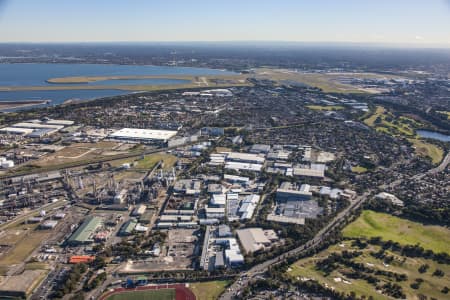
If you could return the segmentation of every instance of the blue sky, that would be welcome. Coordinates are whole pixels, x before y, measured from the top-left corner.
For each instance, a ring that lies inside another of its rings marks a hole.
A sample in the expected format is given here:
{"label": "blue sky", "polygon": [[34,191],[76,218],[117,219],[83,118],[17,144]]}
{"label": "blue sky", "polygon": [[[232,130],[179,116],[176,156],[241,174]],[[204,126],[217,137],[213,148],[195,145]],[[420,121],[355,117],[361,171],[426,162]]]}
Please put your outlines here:
{"label": "blue sky", "polygon": [[0,0],[0,42],[51,42],[138,41],[286,41],[388,43],[450,46],[450,0],[243,0]]}

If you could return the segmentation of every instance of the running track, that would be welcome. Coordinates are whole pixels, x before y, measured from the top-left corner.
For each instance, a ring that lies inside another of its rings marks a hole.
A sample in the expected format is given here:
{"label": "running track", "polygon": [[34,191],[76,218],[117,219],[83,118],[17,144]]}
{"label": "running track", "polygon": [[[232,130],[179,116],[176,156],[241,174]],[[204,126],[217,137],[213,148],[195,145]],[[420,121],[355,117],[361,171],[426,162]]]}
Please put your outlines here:
{"label": "running track", "polygon": [[142,286],[130,289],[124,288],[118,288],[105,294],[100,297],[100,300],[104,300],[113,295],[114,294],[118,294],[136,291],[152,290],[165,289],[175,289],[176,300],[196,300],[196,298],[192,291],[183,284],[170,284],[166,285],[162,285]]}

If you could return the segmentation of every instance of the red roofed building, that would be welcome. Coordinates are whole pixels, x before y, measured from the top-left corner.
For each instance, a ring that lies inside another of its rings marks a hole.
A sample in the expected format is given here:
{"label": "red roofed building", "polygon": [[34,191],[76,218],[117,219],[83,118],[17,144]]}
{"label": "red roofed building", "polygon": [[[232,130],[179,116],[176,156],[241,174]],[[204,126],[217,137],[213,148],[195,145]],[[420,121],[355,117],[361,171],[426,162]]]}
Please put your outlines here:
{"label": "red roofed building", "polygon": [[70,265],[71,264],[88,263],[92,262],[95,258],[94,256],[83,255],[81,256],[71,256],[69,260]]}

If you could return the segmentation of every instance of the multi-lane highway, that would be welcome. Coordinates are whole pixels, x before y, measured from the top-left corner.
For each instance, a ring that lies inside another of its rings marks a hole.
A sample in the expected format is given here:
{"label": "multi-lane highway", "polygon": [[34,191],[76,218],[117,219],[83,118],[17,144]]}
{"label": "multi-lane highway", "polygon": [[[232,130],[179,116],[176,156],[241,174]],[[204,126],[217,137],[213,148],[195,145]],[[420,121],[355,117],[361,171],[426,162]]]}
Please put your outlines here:
{"label": "multi-lane highway", "polygon": [[364,201],[370,193],[369,190],[362,195],[353,200],[349,206],[342,211],[329,223],[316,234],[315,237],[308,242],[306,244],[286,252],[270,260],[264,262],[253,267],[249,270],[241,274],[239,279],[233,283],[225,293],[221,295],[220,299],[225,300],[230,300],[241,288],[246,286],[250,280],[259,274],[266,272],[270,266],[276,265],[291,256],[295,256],[308,251],[320,245],[320,244],[329,233],[345,220],[345,218],[358,208]]}
{"label": "multi-lane highway", "polygon": [[[360,206],[370,193],[372,191],[368,191],[358,197],[345,209],[341,212],[326,226],[317,233],[315,237],[306,244],[289,251],[270,260],[264,262],[253,267],[249,270],[241,274],[238,280],[234,282],[226,292],[222,294],[220,299],[225,300],[229,300],[248,284],[251,279],[258,275],[267,271],[269,267],[281,262],[290,256],[294,256],[308,251],[318,246],[323,241],[327,234],[335,228],[348,216]],[[414,178],[420,179],[427,174],[433,174],[444,171],[450,162],[450,153],[448,153],[439,166],[428,171],[428,172],[415,175]],[[389,185],[396,185],[401,183],[401,180],[397,180]]]}

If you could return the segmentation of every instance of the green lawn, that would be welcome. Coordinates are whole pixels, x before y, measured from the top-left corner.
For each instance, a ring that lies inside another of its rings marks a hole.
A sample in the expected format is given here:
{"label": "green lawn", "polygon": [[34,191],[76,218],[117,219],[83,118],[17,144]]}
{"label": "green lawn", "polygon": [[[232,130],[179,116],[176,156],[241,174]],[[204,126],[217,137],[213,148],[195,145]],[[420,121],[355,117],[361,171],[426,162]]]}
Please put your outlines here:
{"label": "green lawn", "polygon": [[141,170],[148,171],[154,167],[159,161],[163,160],[164,164],[164,169],[167,170],[171,169],[177,161],[177,157],[173,155],[161,152],[160,153],[148,154],[142,159],[141,157],[137,158],[128,158],[114,161],[111,164],[116,167],[120,166],[126,163],[134,164],[132,170]]}
{"label": "green lawn", "polygon": [[312,105],[307,105],[306,107],[312,110],[328,111],[341,110],[345,108],[342,106],[332,105],[334,106],[330,106]]}
{"label": "green lawn", "polygon": [[[376,291],[375,287],[364,280],[360,279],[349,279],[342,273],[350,269],[341,265],[327,276],[315,267],[317,262],[326,258],[332,253],[340,253],[344,250],[354,251],[356,250],[364,252],[361,256],[352,259],[352,261],[365,264],[376,270],[382,270],[407,275],[407,281],[397,282],[393,281],[402,287],[407,299],[419,299],[418,294],[426,295],[430,298],[441,299],[447,299],[447,295],[440,292],[447,285],[450,279],[450,266],[439,264],[429,259],[404,257],[390,251],[386,251],[387,255],[395,257],[393,261],[387,265],[383,264],[383,260],[371,256],[370,252],[376,252],[382,249],[378,246],[370,245],[365,249],[361,250],[351,246],[352,241],[345,241],[338,245],[334,245],[312,257],[304,258],[291,265],[287,274],[296,280],[315,280],[322,285],[347,294],[354,292],[359,297],[363,296],[367,297],[371,296],[375,299],[393,299]],[[415,290],[410,285],[418,278],[424,280],[419,289]],[[441,269],[446,274],[442,277],[437,277],[432,275],[437,268]],[[419,273],[419,267],[425,264],[429,264],[429,269],[424,273]],[[375,275],[382,283],[390,281],[387,277],[380,275]]]}
{"label": "green lawn", "polygon": [[433,164],[439,164],[443,158],[444,157],[444,153],[443,149],[433,144],[417,139],[409,139],[410,142],[413,143],[414,147],[416,148],[415,151],[418,155],[425,156],[427,156],[431,158]]}
{"label": "green lawn", "polygon": [[164,169],[168,169],[172,168],[175,163],[177,159],[175,156],[169,154],[163,153],[156,153],[154,154],[146,155],[143,159],[137,160],[137,165],[133,168],[136,169],[146,169],[148,170],[153,168],[158,162],[162,160],[164,163]]}
{"label": "green lawn", "polygon": [[385,108],[381,106],[377,106],[376,109],[376,111],[371,116],[364,120],[364,123],[369,126],[374,126],[374,123],[377,118],[377,117],[381,117],[386,112]]}
{"label": "green lawn", "polygon": [[391,240],[404,245],[412,245],[419,244],[425,249],[429,249],[435,252],[445,252],[450,254],[450,230],[444,227],[425,225],[396,217],[388,214],[374,212],[374,211],[367,210],[362,212],[361,216],[355,221],[343,229],[343,236],[351,238],[362,238],[381,237],[384,241]]}
{"label": "green lawn", "polygon": [[190,284],[189,288],[192,290],[195,295],[197,300],[214,300],[218,299],[220,295],[225,289],[228,286],[229,282],[227,281],[212,281],[208,282],[203,282]]}
{"label": "green lawn", "polygon": [[[375,112],[371,116],[364,120],[364,123],[369,126],[374,127],[377,131],[381,131],[394,136],[403,135],[411,137],[415,136],[414,128],[421,125],[418,122],[410,118],[404,117],[402,116],[398,118],[381,106],[377,106]],[[376,123],[377,118],[380,118],[381,122]]]}
{"label": "green lawn", "polygon": [[367,172],[368,170],[367,168],[360,166],[356,166],[351,168],[352,172],[360,174],[363,173]]}
{"label": "green lawn", "polygon": [[162,289],[160,290],[135,291],[129,291],[118,294],[115,294],[107,298],[107,300],[175,300],[175,294],[176,294],[174,289]]}

